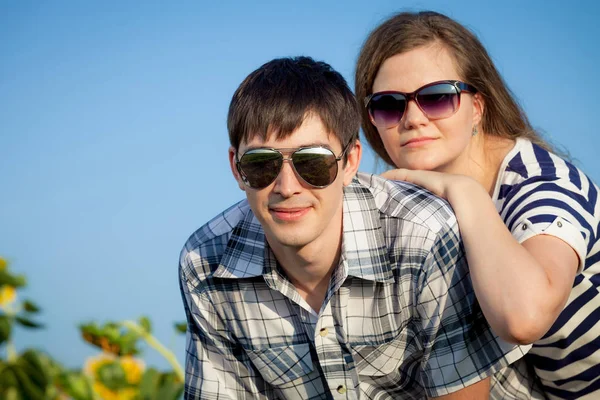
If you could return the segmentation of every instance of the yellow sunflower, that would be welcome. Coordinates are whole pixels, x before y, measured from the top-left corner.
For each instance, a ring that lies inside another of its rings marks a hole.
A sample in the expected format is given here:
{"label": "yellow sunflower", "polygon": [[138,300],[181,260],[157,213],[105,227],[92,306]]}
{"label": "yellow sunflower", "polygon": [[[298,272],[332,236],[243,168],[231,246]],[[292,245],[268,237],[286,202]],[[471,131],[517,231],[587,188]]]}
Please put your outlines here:
{"label": "yellow sunflower", "polygon": [[14,302],[16,298],[16,291],[15,287],[7,285],[4,285],[0,287],[0,307],[4,308],[5,307],[10,304]]}
{"label": "yellow sunflower", "polygon": [[[0,288],[0,308],[3,308],[10,304],[14,302],[16,298],[16,288],[12,286],[6,285],[2,285]],[[4,271],[7,269],[8,263],[4,258],[0,257],[0,271]]]}
{"label": "yellow sunflower", "polygon": [[127,382],[130,384],[136,385],[140,383],[145,366],[142,360],[133,357],[129,355],[130,356],[124,356],[120,358],[122,366],[125,371]]}
{"label": "yellow sunflower", "polygon": [[[84,366],[84,373],[93,379],[93,389],[103,400],[131,400],[135,399],[139,392],[136,386],[140,383],[142,375],[145,369],[145,364],[142,360],[129,356],[118,357],[110,353],[103,352],[94,357],[88,358]],[[101,369],[114,364],[118,364],[124,373],[124,381],[122,387],[109,387],[101,380]]]}

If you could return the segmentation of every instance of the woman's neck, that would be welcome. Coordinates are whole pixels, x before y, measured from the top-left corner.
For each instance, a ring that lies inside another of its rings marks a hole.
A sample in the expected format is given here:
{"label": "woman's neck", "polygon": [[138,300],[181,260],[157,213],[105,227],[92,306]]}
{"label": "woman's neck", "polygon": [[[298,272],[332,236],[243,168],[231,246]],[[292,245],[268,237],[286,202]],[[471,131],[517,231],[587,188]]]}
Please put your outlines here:
{"label": "woman's neck", "polygon": [[491,197],[492,196],[496,183],[500,167],[507,154],[511,151],[515,144],[514,140],[508,138],[486,135],[480,132],[478,136],[473,138],[470,146],[445,172],[464,175],[471,177],[481,184]]}

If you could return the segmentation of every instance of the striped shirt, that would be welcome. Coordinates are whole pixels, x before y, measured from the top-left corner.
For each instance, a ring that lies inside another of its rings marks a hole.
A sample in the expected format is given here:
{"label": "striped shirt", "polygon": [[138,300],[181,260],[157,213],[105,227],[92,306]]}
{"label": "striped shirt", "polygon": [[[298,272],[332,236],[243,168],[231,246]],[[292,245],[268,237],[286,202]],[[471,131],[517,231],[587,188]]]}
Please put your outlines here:
{"label": "striped shirt", "polygon": [[584,173],[565,160],[524,139],[518,139],[514,148],[506,157],[500,171],[493,198],[499,213],[517,241],[522,242],[536,235],[543,234],[555,236],[570,245],[579,256],[579,266],[570,297],[564,309],[548,333],[533,346],[526,359],[534,368],[546,393],[550,398],[589,399],[600,399],[600,297],[597,292],[600,281],[600,242],[598,238],[600,223],[600,205],[598,201],[599,189]]}
{"label": "striped shirt", "polygon": [[411,184],[390,182],[376,176],[359,173],[357,179],[344,189],[342,249],[339,264],[333,272],[322,309],[317,314],[298,293],[275,258],[266,241],[263,230],[246,201],[236,204],[196,231],[186,243],[180,258],[180,282],[188,324],[186,352],[185,399],[340,399],[389,398],[418,399],[443,395],[459,390],[499,371],[524,355],[521,348],[503,342],[492,333],[475,299],[455,216],[446,202]]}

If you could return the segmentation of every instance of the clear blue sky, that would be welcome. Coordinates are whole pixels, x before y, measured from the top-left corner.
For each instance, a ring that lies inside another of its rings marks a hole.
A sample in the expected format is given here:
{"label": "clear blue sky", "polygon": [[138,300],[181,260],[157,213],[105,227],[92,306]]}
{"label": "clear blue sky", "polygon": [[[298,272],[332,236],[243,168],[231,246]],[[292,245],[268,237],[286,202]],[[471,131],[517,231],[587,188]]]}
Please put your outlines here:
{"label": "clear blue sky", "polygon": [[[30,285],[24,294],[43,306],[42,320],[48,328],[40,332],[17,331],[17,347],[39,346],[68,366],[78,366],[95,351],[80,339],[76,325],[87,320],[127,319],[149,314],[160,340],[173,347],[183,362],[184,338],[172,335],[172,322],[184,319],[177,279],[178,254],[188,235],[217,213],[243,197],[228,170],[226,112],[233,92],[246,75],[269,59],[282,56],[307,55],[329,62],[353,84],[354,61],[366,34],[380,22],[403,7],[415,10],[426,8],[443,12],[472,28],[478,34],[533,123],[555,143],[565,146],[583,169],[598,182],[600,178],[600,133],[594,123],[600,111],[599,47],[600,33],[600,5],[592,1],[519,1],[487,2],[398,1],[210,2],[200,1],[158,2],[1,1],[0,6],[0,254],[12,261],[12,268],[28,276]],[[367,151],[361,167],[362,171],[377,171],[373,154]],[[149,364],[167,365],[148,351]]]}

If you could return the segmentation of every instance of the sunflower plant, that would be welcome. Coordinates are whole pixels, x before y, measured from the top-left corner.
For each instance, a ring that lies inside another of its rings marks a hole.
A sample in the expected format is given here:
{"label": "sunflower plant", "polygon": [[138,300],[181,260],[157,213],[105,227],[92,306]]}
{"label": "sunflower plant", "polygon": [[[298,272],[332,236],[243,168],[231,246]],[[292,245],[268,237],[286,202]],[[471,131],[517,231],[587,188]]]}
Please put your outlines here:
{"label": "sunflower plant", "polygon": [[40,312],[40,308],[32,301],[26,299],[19,301],[17,292],[27,284],[24,276],[11,273],[8,267],[8,262],[0,257],[0,348],[5,356],[0,358],[0,398],[14,400],[36,400],[59,399],[59,392],[53,384],[54,378],[60,373],[61,367],[47,355],[37,350],[28,349],[19,354],[16,352],[13,340],[13,329],[16,324],[28,329],[37,329],[43,327],[40,323],[33,321],[34,316]]}
{"label": "sunflower plant", "polygon": [[[92,322],[80,325],[79,329],[84,340],[101,351],[98,354],[87,359],[82,372],[73,371],[61,377],[60,385],[68,395],[77,400],[175,400],[180,398],[183,392],[183,371],[174,354],[160,343],[152,334],[151,322],[146,316],[135,321],[108,322],[102,325]],[[147,368],[143,360],[138,356],[141,352],[139,345],[142,340],[146,341],[150,347],[159,352],[172,365],[173,371],[163,372],[153,368]]]}
{"label": "sunflower plant", "polygon": [[[33,320],[41,309],[30,300],[18,301],[17,291],[26,285],[25,276],[10,274],[6,260],[0,257],[0,356],[0,375],[0,400],[176,400],[181,398],[183,391],[183,371],[174,354],[160,343],[152,334],[152,323],[146,316],[134,321],[112,321],[102,324],[91,322],[79,325],[79,329],[84,341],[97,348],[100,353],[88,358],[82,369],[66,369],[46,354],[38,350],[28,349],[18,355],[15,349],[12,336],[15,323],[30,329],[42,328],[41,324]],[[140,346],[141,341],[145,341],[149,346],[160,353],[170,363],[172,371],[160,371],[154,368],[147,368],[142,358]],[[175,327],[178,332],[185,332],[185,326],[177,323]]]}

